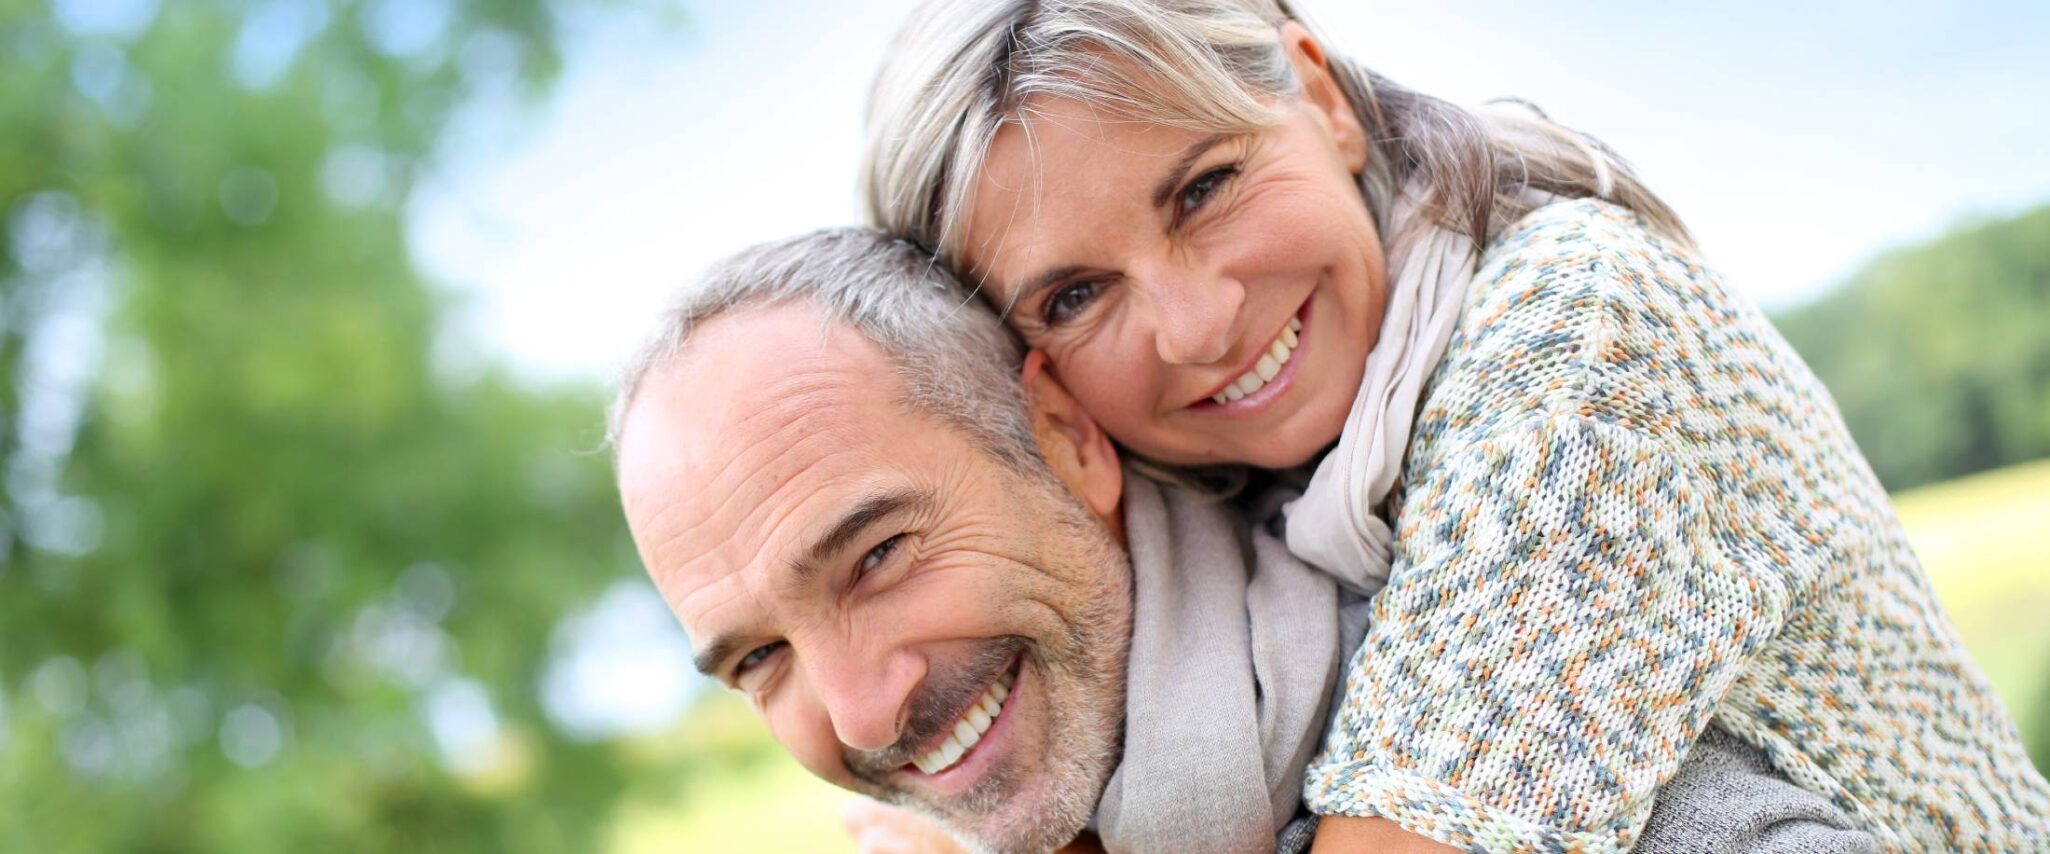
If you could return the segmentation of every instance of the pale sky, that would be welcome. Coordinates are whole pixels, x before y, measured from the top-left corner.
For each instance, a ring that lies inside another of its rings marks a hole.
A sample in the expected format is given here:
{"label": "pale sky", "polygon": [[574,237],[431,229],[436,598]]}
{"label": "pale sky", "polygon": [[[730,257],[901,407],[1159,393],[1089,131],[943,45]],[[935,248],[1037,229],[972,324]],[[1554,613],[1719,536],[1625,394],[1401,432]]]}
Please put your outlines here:
{"label": "pale sky", "polygon": [[[1967,217],[2009,213],[2050,197],[2050,3],[1786,3],[1654,4],[1615,2],[1409,4],[1302,0],[1332,46],[1406,85],[1465,104],[1507,95],[1533,100],[1563,122],[1600,137],[1629,159],[1695,230],[1711,260],[1737,288],[1769,306],[1784,305],[1838,281],[1882,248],[1929,237]],[[635,20],[587,22],[576,28],[564,76],[547,102],[518,116],[490,110],[452,145],[444,170],[412,203],[411,246],[431,275],[467,297],[461,328],[467,337],[540,378],[604,377],[630,349],[672,289],[717,258],[755,242],[859,220],[854,188],[865,88],[910,0],[871,2],[684,0],[690,21],[679,31]]]}

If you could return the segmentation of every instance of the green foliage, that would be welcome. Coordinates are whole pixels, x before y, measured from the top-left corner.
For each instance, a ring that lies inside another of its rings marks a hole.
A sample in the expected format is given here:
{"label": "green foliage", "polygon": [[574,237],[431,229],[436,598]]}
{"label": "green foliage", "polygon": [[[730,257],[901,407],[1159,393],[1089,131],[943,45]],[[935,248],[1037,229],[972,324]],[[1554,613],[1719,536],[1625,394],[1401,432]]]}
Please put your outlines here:
{"label": "green foliage", "polygon": [[[601,394],[585,387],[530,388],[487,366],[466,372],[449,366],[436,297],[408,261],[400,207],[455,109],[481,92],[530,92],[554,71],[559,10],[548,0],[173,2],[140,5],[139,27],[96,29],[79,22],[100,0],[0,0],[0,273],[0,459],[8,478],[0,509],[0,848],[38,852],[364,850],[590,850],[625,780],[614,747],[569,740],[541,712],[538,687],[555,620],[634,567],[599,444]],[[440,758],[420,710],[449,685],[480,686],[505,734],[490,763],[458,776]]]}
{"label": "green foliage", "polygon": [[1822,299],[1775,317],[1775,323],[1828,386],[1860,446],[1887,488],[1896,490],[2050,455],[2050,206],[2012,218],[1965,227],[1930,243],[1885,254]]}

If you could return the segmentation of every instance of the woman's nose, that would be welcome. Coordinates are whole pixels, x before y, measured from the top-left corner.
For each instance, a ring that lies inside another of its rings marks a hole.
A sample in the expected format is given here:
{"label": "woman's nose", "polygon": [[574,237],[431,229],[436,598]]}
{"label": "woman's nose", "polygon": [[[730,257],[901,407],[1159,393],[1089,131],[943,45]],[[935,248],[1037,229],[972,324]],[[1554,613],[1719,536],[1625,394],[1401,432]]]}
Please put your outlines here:
{"label": "woman's nose", "polygon": [[1244,289],[1239,283],[1227,277],[1192,274],[1185,270],[1163,270],[1148,282],[1148,290],[1157,315],[1155,335],[1159,356],[1169,364],[1210,364],[1224,358],[1231,349],[1234,339],[1233,331],[1245,299]]}

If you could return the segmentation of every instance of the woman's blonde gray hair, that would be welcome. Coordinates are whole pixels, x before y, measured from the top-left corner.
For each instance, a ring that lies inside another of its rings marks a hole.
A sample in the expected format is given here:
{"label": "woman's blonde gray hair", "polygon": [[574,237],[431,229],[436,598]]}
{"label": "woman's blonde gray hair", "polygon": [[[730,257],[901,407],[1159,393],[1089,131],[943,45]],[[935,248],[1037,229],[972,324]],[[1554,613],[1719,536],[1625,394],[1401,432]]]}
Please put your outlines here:
{"label": "woman's blonde gray hair", "polygon": [[[1003,126],[1025,123],[1048,97],[1076,100],[1121,118],[1207,132],[1248,132],[1277,123],[1281,102],[1300,87],[1278,29],[1291,19],[1309,27],[1285,0],[933,0],[911,14],[871,92],[861,186],[871,223],[917,241],[958,267],[969,195],[989,147]],[[1552,122],[1532,108],[1471,110],[1407,89],[1338,54],[1320,37],[1334,75],[1373,146],[1359,181],[1363,196],[1391,251],[1410,236],[1384,232],[1395,191],[1414,184],[1425,193],[1425,211],[1441,226],[1470,235],[1478,246],[1528,212],[1532,190],[1561,197],[1601,197],[1635,211],[1672,236],[1685,241],[1686,230],[1668,207],[1640,182],[1626,163],[1592,139]]]}
{"label": "woman's blonde gray hair", "polygon": [[[1001,129],[1014,123],[1031,132],[1030,120],[1046,99],[1076,100],[1114,117],[1208,133],[1248,133],[1277,124],[1301,85],[1279,31],[1292,20],[1315,32],[1286,0],[932,0],[911,13],[871,91],[861,183],[870,222],[921,244],[957,270],[964,271],[964,224],[983,159]],[[1630,166],[1594,139],[1558,125],[1526,102],[1503,102],[1472,111],[1401,86],[1336,52],[1319,36],[1328,66],[1366,134],[1371,149],[1358,186],[1390,258],[1423,234],[1390,232],[1390,212],[1397,191],[1418,190],[1424,219],[1469,237],[1480,247],[1531,210],[1533,199],[1599,197],[1633,210],[1679,242],[1691,239],[1675,214],[1636,177]],[[1245,480],[1245,471],[1233,466],[1196,469],[1158,465],[1128,453],[1127,462],[1150,477],[1212,494],[1229,493]]]}

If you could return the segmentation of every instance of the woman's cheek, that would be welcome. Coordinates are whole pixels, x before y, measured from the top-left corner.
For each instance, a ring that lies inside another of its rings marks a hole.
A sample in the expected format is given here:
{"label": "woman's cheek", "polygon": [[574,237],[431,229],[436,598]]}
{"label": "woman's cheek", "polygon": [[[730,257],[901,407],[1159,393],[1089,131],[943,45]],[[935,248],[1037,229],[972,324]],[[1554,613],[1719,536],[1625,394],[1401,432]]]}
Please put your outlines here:
{"label": "woman's cheek", "polygon": [[1160,364],[1157,353],[1143,333],[1125,326],[1130,315],[1118,306],[1106,306],[1104,314],[1088,327],[1043,347],[1053,365],[1058,379],[1094,418],[1106,422],[1117,419],[1120,409],[1138,403],[1147,390],[1157,387]]}

